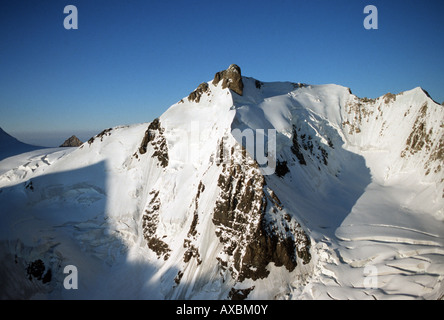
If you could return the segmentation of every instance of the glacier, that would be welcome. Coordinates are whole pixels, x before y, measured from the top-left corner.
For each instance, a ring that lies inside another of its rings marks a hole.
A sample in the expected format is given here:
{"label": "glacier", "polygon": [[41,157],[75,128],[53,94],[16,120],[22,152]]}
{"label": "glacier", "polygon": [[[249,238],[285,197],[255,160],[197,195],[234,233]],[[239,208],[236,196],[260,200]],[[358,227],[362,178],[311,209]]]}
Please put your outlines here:
{"label": "glacier", "polygon": [[[263,82],[240,74],[240,68],[231,67],[225,72],[218,72],[213,80],[203,83],[153,121],[106,129],[77,148],[59,148],[32,150],[0,161],[0,295],[2,299],[355,299],[442,299],[444,270],[444,107],[438,104],[421,88],[371,99],[356,97],[349,88],[334,84],[316,85],[292,82]],[[275,162],[275,174],[269,174],[245,135],[237,135],[232,132],[262,133],[263,148],[271,141],[276,149],[268,160]],[[64,288],[64,267],[74,265],[78,271],[78,290]]]}

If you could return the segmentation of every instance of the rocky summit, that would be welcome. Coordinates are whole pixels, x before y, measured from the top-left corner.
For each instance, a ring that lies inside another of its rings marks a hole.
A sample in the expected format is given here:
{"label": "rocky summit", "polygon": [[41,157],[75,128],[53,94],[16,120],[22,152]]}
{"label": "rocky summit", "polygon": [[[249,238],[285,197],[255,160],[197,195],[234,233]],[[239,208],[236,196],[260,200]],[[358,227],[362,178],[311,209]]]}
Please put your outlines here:
{"label": "rocky summit", "polygon": [[[348,88],[334,84],[316,85],[297,82],[268,82],[241,75],[240,67],[232,65],[199,85],[192,93],[149,122],[108,128],[78,148],[37,150],[0,162],[0,297],[22,299],[413,299],[442,299],[444,271],[444,110],[421,87],[372,99],[358,97]],[[65,266],[78,269],[77,290],[65,290]]]}
{"label": "rocky summit", "polygon": [[235,64],[232,64],[225,70],[216,73],[212,82],[213,85],[217,85],[222,80],[222,89],[229,88],[234,92],[241,96],[243,95],[243,89],[244,87],[242,79],[241,70],[239,66]]}
{"label": "rocky summit", "polygon": [[59,146],[61,147],[78,147],[82,145],[83,144],[75,135],[71,136],[71,137],[64,141],[64,143]]}

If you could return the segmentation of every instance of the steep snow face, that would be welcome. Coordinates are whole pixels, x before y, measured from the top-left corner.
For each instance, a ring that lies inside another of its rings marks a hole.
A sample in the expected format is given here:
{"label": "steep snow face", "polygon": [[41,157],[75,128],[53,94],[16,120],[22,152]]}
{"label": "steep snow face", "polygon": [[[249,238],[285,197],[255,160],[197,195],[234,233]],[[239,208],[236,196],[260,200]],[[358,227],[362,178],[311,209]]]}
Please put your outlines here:
{"label": "steep snow face", "polygon": [[[221,72],[218,81],[207,81],[152,122],[107,129],[76,149],[51,149],[46,153],[35,152],[16,157],[16,166],[5,160],[0,162],[1,244],[1,295],[5,298],[88,298],[225,299],[229,298],[272,299],[318,299],[411,297],[438,298],[443,295],[443,177],[443,108],[435,103],[419,88],[396,95],[389,95],[373,100],[357,98],[346,88],[335,85],[313,85],[285,82],[267,83],[242,76],[242,92],[231,91],[229,74]],[[74,264],[78,271],[78,290],[65,289],[63,267]]]}
{"label": "steep snow face", "polygon": [[[270,264],[282,267],[289,273],[298,272],[298,267],[310,264],[310,240],[301,226],[282,206],[273,191],[268,187],[257,163],[231,135],[231,126],[236,113],[236,107],[233,103],[232,93],[221,85],[209,83],[200,87],[186,99],[173,106],[156,121],[163,128],[150,136],[162,135],[167,142],[169,164],[164,168],[165,172],[154,182],[149,192],[151,196],[143,215],[143,233],[149,247],[163,263],[162,270],[178,270],[174,272],[169,271],[162,275],[164,282],[175,284],[164,291],[167,298],[213,297],[226,298],[244,292],[250,293],[261,285],[254,282],[271,277]],[[265,294],[268,298],[274,297],[281,289],[280,284],[268,288]],[[157,144],[153,143],[154,151]]]}
{"label": "steep snow face", "polygon": [[375,178],[381,183],[386,184],[396,180],[401,175],[414,172],[418,175],[416,183],[422,181],[432,183],[438,183],[436,197],[432,200],[439,203],[444,194],[442,182],[444,175],[442,166],[444,151],[444,133],[443,110],[442,106],[437,104],[420,88],[415,89],[395,95],[389,94],[374,100],[362,99],[353,96],[345,106],[343,114],[343,126],[349,145],[363,153],[379,152],[384,156],[379,157],[378,164],[372,162],[370,165]]}
{"label": "steep snow face", "polygon": [[283,204],[292,209],[297,219],[302,222],[316,243],[313,248],[316,264],[310,281],[301,294],[297,289],[291,291],[290,297],[317,298],[384,298],[386,294],[399,298],[414,296],[433,298],[442,296],[442,272],[434,273],[442,264],[443,222],[443,164],[444,110],[419,88],[396,95],[388,94],[375,100],[361,99],[353,95],[348,88],[332,85],[318,86],[288,83],[263,83],[253,79],[245,79],[244,97],[234,96],[238,111],[232,126],[277,129],[277,160],[276,175],[265,177]]}

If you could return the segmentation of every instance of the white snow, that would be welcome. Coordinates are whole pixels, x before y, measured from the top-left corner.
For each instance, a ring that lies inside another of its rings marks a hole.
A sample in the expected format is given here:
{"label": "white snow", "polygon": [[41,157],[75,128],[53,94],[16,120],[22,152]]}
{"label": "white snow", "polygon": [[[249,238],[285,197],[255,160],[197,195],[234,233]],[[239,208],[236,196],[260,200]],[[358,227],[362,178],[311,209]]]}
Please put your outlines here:
{"label": "white snow", "polygon": [[[347,110],[347,104],[359,101],[348,89],[337,85],[297,86],[288,82],[264,83],[258,90],[253,79],[244,77],[244,93],[242,97],[209,82],[209,93],[205,93],[198,104],[184,99],[171,107],[159,118],[167,141],[169,164],[165,169],[158,165],[151,151],[135,157],[148,125],[144,123],[116,128],[79,148],[41,149],[0,160],[0,285],[2,298],[93,299],[224,299],[232,287],[239,289],[254,287],[249,299],[438,299],[444,294],[443,163],[433,163],[443,167],[441,171],[425,174],[424,166],[428,158],[427,149],[405,158],[400,156],[423,103],[428,102],[427,126],[438,139],[443,137],[444,108],[435,104],[418,88],[397,95],[396,100],[385,104],[383,97],[360,106],[374,112],[360,122],[360,133],[352,132],[344,122],[352,122],[358,115]],[[217,181],[222,169],[215,164],[222,137],[230,146],[236,143],[230,132],[234,129],[277,129],[277,158],[288,161],[289,173],[280,178],[275,175],[266,176],[267,185],[279,198],[288,214],[300,222],[312,240],[312,260],[307,266],[300,263],[293,272],[270,264],[268,278],[237,283],[217,267],[222,246],[215,234],[212,213],[218,193]],[[142,233],[142,217],[153,196],[152,191],[159,191],[159,223],[156,234],[171,250],[169,259],[165,261],[148,248]],[[329,151],[327,166],[313,155],[301,166],[291,151],[293,127]],[[52,271],[52,281],[46,285],[26,277],[26,264],[40,258]],[[79,290],[65,290],[63,267],[71,264],[78,268]],[[185,239],[198,248],[202,264],[193,257],[188,264],[183,261]],[[195,211],[198,215],[197,236],[190,236],[189,232]],[[201,181],[205,187],[196,204],[196,194]],[[183,271],[180,283],[173,281]]]}

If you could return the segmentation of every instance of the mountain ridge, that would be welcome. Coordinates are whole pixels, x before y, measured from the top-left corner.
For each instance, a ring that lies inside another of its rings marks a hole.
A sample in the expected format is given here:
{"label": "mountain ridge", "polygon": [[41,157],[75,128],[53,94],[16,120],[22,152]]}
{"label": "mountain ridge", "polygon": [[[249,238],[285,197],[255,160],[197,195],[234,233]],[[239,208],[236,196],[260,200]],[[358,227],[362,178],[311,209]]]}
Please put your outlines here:
{"label": "mountain ridge", "polygon": [[[313,85],[289,82],[264,82],[242,75],[242,96],[231,89],[229,72],[218,72],[215,77],[172,106],[152,122],[107,129],[77,149],[31,159],[30,163],[0,175],[0,200],[6,211],[0,218],[4,226],[13,224],[15,228],[2,230],[0,253],[27,265],[39,259],[52,271],[52,281],[29,288],[30,296],[43,295],[47,298],[89,298],[226,299],[237,297],[252,299],[296,299],[439,298],[443,295],[442,272],[444,236],[441,226],[443,220],[444,186],[442,165],[443,109],[418,88],[395,95],[387,94],[376,99],[357,98],[348,88],[337,85]],[[94,270],[79,277],[79,291],[63,290],[61,265],[74,264],[81,270]],[[29,286],[10,258],[2,262],[17,280],[4,295],[19,295],[20,285]],[[119,279],[111,283],[99,280]]]}
{"label": "mountain ridge", "polygon": [[0,127],[0,161],[6,158],[20,154],[26,152],[33,151],[38,149],[42,149],[45,147],[41,147],[27,144],[20,141],[6,132]]}

